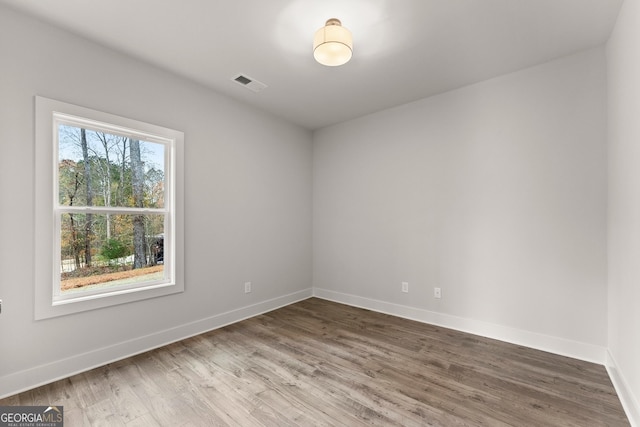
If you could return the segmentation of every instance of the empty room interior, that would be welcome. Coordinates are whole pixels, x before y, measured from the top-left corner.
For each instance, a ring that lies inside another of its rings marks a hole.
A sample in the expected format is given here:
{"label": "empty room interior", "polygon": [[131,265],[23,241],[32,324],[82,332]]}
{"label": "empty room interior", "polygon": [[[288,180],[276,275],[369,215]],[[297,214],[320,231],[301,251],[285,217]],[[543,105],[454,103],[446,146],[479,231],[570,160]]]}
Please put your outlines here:
{"label": "empty room interior", "polygon": [[640,425],[640,0],[351,0],[141,1],[0,0],[0,407],[60,405],[70,425]]}

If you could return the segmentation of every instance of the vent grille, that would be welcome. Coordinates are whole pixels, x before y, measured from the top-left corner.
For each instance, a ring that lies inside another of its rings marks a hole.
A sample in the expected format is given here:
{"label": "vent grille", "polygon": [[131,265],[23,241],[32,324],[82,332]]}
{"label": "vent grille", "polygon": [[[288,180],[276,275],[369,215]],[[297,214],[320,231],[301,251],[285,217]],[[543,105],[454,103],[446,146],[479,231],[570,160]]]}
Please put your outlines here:
{"label": "vent grille", "polygon": [[232,78],[235,82],[239,84],[256,93],[261,91],[267,87],[267,85],[252,78],[244,74],[240,74]]}
{"label": "vent grille", "polygon": [[239,83],[245,85],[246,85],[252,82],[252,80],[242,75],[238,75],[234,80]]}

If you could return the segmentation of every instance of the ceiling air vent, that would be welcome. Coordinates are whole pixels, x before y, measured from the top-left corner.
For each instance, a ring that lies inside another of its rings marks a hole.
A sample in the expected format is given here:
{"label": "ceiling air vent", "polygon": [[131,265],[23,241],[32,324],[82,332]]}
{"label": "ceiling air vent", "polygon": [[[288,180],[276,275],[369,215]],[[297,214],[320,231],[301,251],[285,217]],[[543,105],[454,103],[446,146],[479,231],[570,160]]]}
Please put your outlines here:
{"label": "ceiling air vent", "polygon": [[245,87],[254,92],[259,92],[268,86],[267,85],[252,78],[246,75],[240,74],[233,78],[235,82]]}

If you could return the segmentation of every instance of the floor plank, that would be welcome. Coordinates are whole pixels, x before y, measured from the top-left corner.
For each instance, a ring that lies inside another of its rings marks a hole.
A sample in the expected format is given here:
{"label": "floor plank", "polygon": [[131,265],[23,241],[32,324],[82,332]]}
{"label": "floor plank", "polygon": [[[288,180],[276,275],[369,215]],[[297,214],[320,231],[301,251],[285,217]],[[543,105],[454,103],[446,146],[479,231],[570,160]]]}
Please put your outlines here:
{"label": "floor plank", "polygon": [[312,298],[271,312],[1,400],[0,405],[64,405],[66,426],[274,426],[339,425],[364,426],[629,426],[628,421],[604,367],[532,349],[318,299]]}

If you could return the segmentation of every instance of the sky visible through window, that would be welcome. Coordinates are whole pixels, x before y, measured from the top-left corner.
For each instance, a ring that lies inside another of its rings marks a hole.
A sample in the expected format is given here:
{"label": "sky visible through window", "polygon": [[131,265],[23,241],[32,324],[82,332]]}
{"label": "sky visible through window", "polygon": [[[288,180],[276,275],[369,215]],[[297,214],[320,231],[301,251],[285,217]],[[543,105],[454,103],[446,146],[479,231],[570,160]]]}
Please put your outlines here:
{"label": "sky visible through window", "polygon": [[[59,125],[59,160],[73,160],[77,162],[83,159],[80,145],[80,141],[79,128],[67,125]],[[86,134],[90,152],[99,156],[104,156],[105,150],[102,139],[103,135],[107,137],[110,142],[110,149],[112,158],[116,154],[121,154],[112,145],[119,140],[127,138],[107,133],[88,130]],[[158,170],[164,171],[164,144],[140,141],[143,147],[143,160],[147,168],[154,168]]]}

